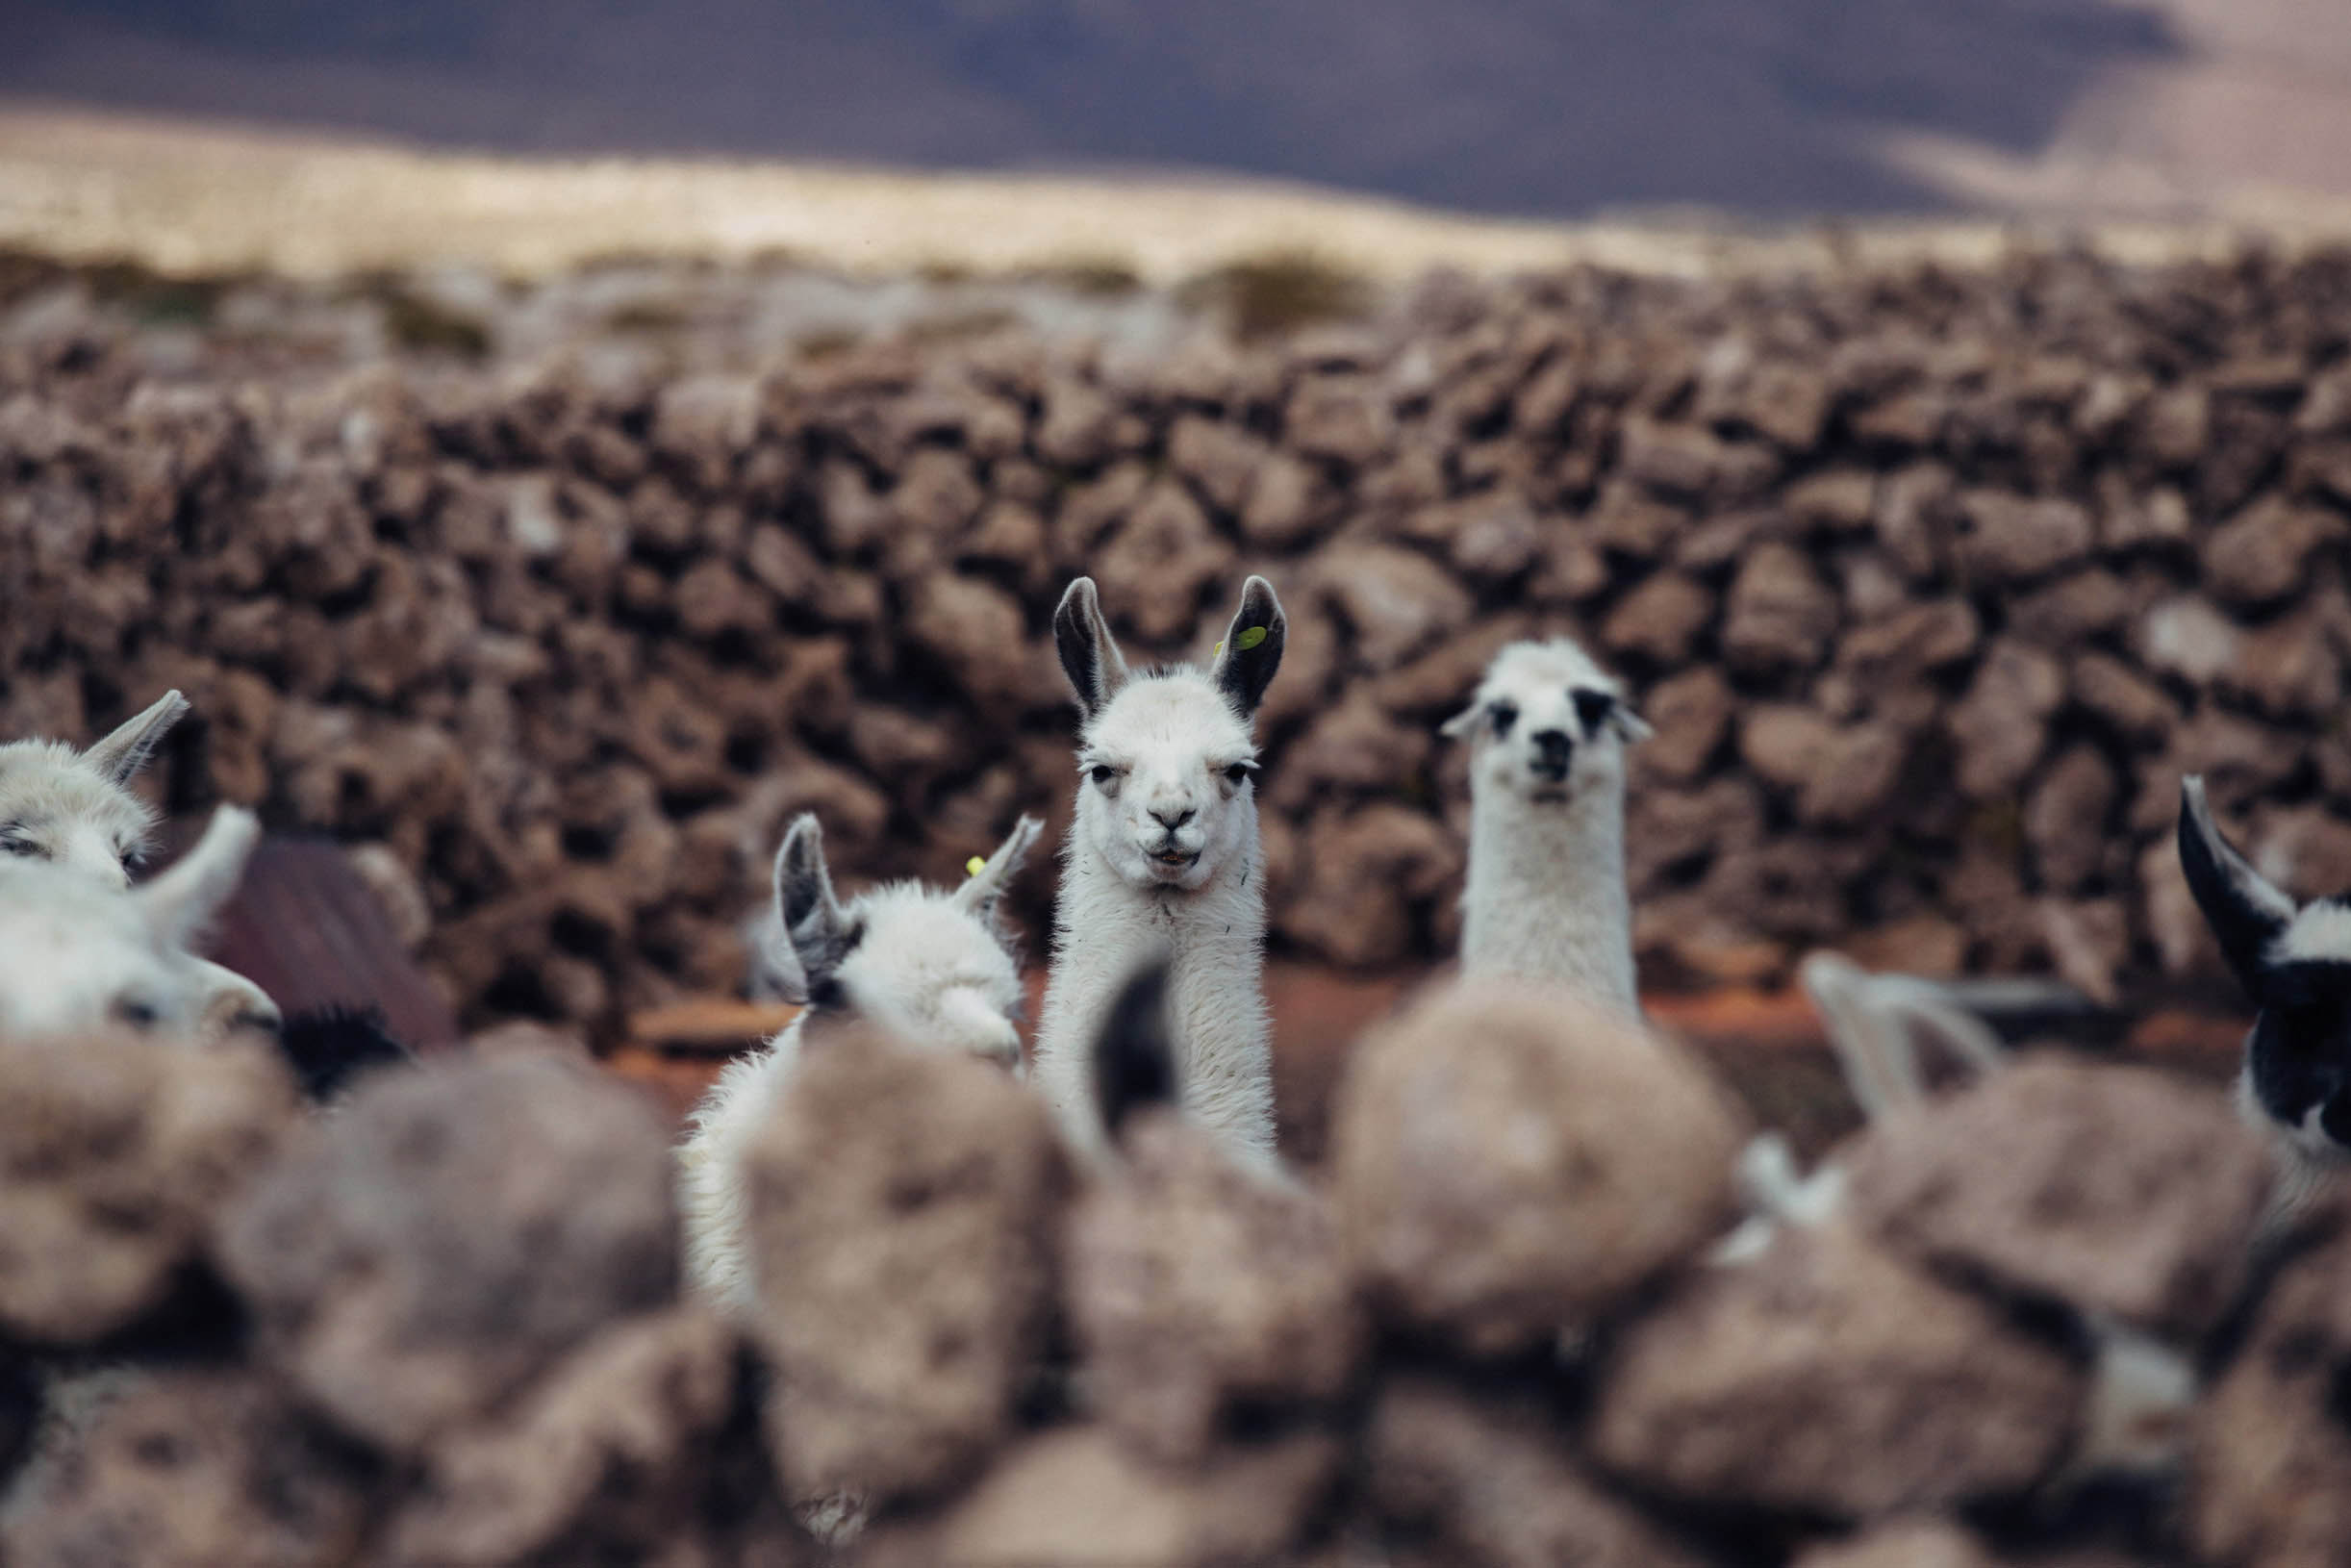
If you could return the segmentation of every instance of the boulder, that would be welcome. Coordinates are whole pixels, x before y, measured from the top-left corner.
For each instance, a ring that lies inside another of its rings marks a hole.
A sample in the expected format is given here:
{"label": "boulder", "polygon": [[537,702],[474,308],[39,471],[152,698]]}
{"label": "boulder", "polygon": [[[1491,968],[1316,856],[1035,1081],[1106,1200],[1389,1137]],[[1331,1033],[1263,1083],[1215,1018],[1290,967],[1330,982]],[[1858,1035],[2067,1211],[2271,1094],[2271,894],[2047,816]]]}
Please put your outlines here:
{"label": "boulder", "polygon": [[2267,1147],[2218,1093],[2136,1068],[2099,1065],[2030,1056],[1952,1095],[1876,1125],[1845,1156],[1853,1221],[1895,1252],[1926,1267],[1995,1282],[2010,1291],[2053,1298],[2191,1345],[2215,1325],[2246,1278],[2251,1236],[2274,1179]]}
{"label": "boulder", "polygon": [[1171,1117],[1150,1116],[1122,1137],[1122,1158],[1071,1212],[1067,1248],[1069,1313],[1084,1364],[1090,1401],[1102,1421],[1138,1454],[1166,1464],[1194,1465],[1207,1456],[1221,1418],[1239,1410],[1278,1410],[1286,1420],[1333,1404],[1349,1388],[1368,1338],[1334,1223],[1320,1196],[1235,1162],[1227,1150],[1199,1129]]}
{"label": "boulder", "polygon": [[497,1407],[610,1320],[668,1302],[676,1291],[677,1264],[668,1136],[649,1107],[586,1062],[532,1051],[475,1061],[454,1058],[363,1078],[332,1121],[311,1125],[223,1216],[220,1262],[252,1311],[261,1355],[337,1424],[388,1449],[408,1452]]}
{"label": "boulder", "polygon": [[776,1468],[791,1503],[851,1493],[881,1500],[939,1490],[970,1477],[1009,1430],[1015,1392],[1039,1353],[1053,1296],[1050,1269],[1070,1174],[1062,1144],[1043,1100],[992,1066],[966,1056],[918,1051],[860,1029],[830,1038],[796,1068],[793,1086],[749,1149],[746,1170],[757,1301],[748,1331],[775,1374],[766,1414]]}
{"label": "boulder", "polygon": [[1639,1483],[1679,1497],[1838,1518],[1871,1518],[2029,1492],[2061,1458],[2082,1399],[2081,1376],[2054,1352],[2015,1337],[1995,1311],[1899,1263],[1843,1226],[1782,1229],[1759,1258],[1692,1276],[1671,1299],[1631,1328],[1605,1374],[1590,1434],[1595,1456]]}
{"label": "boulder", "polygon": [[1551,988],[1485,981],[1440,989],[1361,1042],[1340,1089],[1333,1117],[1333,1194],[1346,1247],[1377,1308],[1390,1320],[1479,1355],[1506,1354],[1592,1321],[1719,1230],[1729,1218],[1729,1169],[1743,1133],[1741,1118],[1707,1074],[1667,1042]]}

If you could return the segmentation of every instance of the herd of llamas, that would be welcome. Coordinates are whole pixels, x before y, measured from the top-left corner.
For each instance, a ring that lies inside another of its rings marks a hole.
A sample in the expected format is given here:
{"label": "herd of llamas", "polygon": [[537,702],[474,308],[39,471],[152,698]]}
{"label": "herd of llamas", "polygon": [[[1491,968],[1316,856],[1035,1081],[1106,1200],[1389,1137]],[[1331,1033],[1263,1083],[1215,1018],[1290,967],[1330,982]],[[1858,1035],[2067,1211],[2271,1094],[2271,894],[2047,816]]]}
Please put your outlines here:
{"label": "herd of llamas", "polygon": [[[1134,668],[1122,655],[1090,578],[1072,583],[1053,620],[1055,645],[1077,704],[1076,809],[1063,850],[1049,971],[1028,1075],[1085,1161],[1116,1160],[1126,1114],[1140,1102],[1164,1101],[1208,1131],[1245,1180],[1293,1184],[1276,1148],[1270,1023],[1262,979],[1266,911],[1255,801],[1254,716],[1281,664],[1287,623],[1272,584],[1251,576],[1208,667]],[[249,812],[222,805],[194,847],[156,877],[134,883],[155,819],[129,785],[187,703],[174,691],[87,749],[37,739],[0,748],[0,1027],[13,1038],[122,1029],[200,1044],[245,1032],[290,1040],[313,1023],[288,1018],[251,982],[196,955],[205,924],[234,890],[260,830]],[[722,1312],[742,1312],[753,1297],[746,1151],[792,1094],[796,1065],[850,1023],[1023,1072],[1020,963],[998,911],[1043,828],[1025,816],[957,888],[896,882],[846,899],[834,889],[817,819],[794,821],[773,861],[772,947],[756,960],[803,1012],[786,1030],[731,1064],[695,1110],[675,1155],[687,1270],[693,1288]],[[1570,640],[1505,646],[1444,734],[1469,746],[1473,797],[1459,986],[1525,992],[1640,1022],[1624,863],[1628,751],[1648,732],[1617,683]],[[2237,1093],[2243,1114],[2269,1131],[2284,1173],[2267,1225],[2310,1201],[2351,1156],[2351,898],[2300,902],[2263,877],[2220,832],[2193,777],[2183,780],[2178,847],[2190,890],[2258,1011]],[[1815,954],[1801,972],[1858,1101],[1876,1119],[1927,1095],[1917,1046],[1934,1041],[1979,1074],[2001,1069],[2001,1044],[1957,988],[1901,975],[1870,975],[1834,954]],[[1843,1201],[1843,1175],[1833,1164],[1805,1175],[1782,1140],[1766,1132],[1741,1155],[1734,1178],[1750,1216],[1712,1254],[1730,1268],[1760,1254],[1780,1227],[1820,1225]],[[2100,1345],[2101,1376],[2122,1408],[2186,1399],[2188,1370],[2119,1327]],[[837,1539],[858,1528],[853,1497],[820,1523]]]}

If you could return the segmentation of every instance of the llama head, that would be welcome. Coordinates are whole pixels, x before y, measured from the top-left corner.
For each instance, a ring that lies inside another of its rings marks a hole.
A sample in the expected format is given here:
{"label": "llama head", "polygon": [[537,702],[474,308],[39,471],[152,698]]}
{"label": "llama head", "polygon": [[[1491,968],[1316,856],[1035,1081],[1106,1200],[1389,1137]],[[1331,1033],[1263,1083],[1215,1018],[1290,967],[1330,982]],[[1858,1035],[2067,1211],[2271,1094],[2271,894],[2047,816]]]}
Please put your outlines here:
{"label": "llama head", "polygon": [[813,1014],[860,1015],[917,1045],[969,1052],[1021,1072],[1018,1021],[1024,999],[1016,953],[997,916],[1002,895],[1043,829],[1041,820],[1024,816],[999,849],[957,888],[947,892],[911,881],[884,884],[844,904],[832,889],[817,817],[807,812],[793,822],[773,865],[774,916],[789,942],[801,999]]}
{"label": "llama head", "polygon": [[1131,674],[1102,617],[1095,585],[1089,577],[1073,582],[1055,613],[1057,649],[1082,712],[1077,761],[1081,775],[1073,841],[1074,848],[1098,854],[1123,881],[1138,889],[1198,890],[1243,852],[1254,834],[1252,718],[1280,662],[1287,621],[1270,583],[1252,575],[1209,670],[1187,665]]}
{"label": "llama head", "polygon": [[227,806],[217,809],[198,844],[164,873],[130,891],[104,885],[75,867],[26,860],[0,863],[0,1035],[37,1036],[115,1027],[192,1039],[206,1031],[226,972],[190,956],[187,948],[234,891],[260,832],[251,813]]}
{"label": "llama head", "polygon": [[0,745],[0,853],[76,869],[103,885],[118,889],[128,886],[132,870],[144,855],[155,822],[153,810],[126,788],[168,730],[189,710],[188,700],[175,689],[82,752],[61,742],[29,740]]}
{"label": "llama head", "polygon": [[1472,742],[1472,786],[1480,792],[1491,789],[1539,804],[1562,804],[1624,787],[1626,746],[1651,732],[1628,704],[1618,682],[1599,668],[1573,640],[1562,637],[1544,642],[1524,641],[1504,646],[1492,660],[1468,708],[1442,725],[1443,735]]}
{"label": "llama head", "polygon": [[2351,1155],[2351,896],[2326,897],[2302,905],[2265,878],[2221,835],[2212,817],[2201,776],[2184,777],[2178,833],[2183,872],[2219,948],[2259,1012],[2248,1040],[2241,1092],[2305,1153],[2331,1158]]}

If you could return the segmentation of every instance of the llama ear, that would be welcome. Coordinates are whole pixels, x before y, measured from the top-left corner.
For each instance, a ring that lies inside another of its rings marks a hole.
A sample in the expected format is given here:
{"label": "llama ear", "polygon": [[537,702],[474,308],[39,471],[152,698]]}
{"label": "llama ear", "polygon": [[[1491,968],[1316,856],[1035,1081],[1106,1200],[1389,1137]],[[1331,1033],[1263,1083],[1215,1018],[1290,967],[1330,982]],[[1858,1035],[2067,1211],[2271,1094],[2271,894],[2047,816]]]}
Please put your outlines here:
{"label": "llama ear", "polygon": [[2181,864],[2189,887],[2227,961],[2248,992],[2259,999],[2263,952],[2273,938],[2291,923],[2297,910],[2292,898],[2262,876],[2220,833],[2212,817],[2202,775],[2183,776],[2178,836]]}
{"label": "llama ear", "polygon": [[1114,1142],[1131,1115],[1150,1106],[1173,1109],[1181,1101],[1176,1058],[1167,1014],[1169,961],[1164,954],[1146,960],[1123,985],[1093,1046],[1096,1106],[1106,1136]]}
{"label": "llama ear", "polygon": [[1480,706],[1474,700],[1470,706],[1443,722],[1439,727],[1439,734],[1450,739],[1462,739],[1474,736],[1481,715]]}
{"label": "llama ear", "polygon": [[775,857],[772,873],[774,918],[781,925],[799,970],[804,999],[821,989],[855,943],[830,881],[818,817],[804,812],[793,822]]}
{"label": "llama ear", "polygon": [[1245,584],[1241,602],[1216,656],[1211,675],[1218,687],[1246,715],[1253,715],[1278,668],[1286,639],[1286,618],[1271,584],[1263,576],[1251,575]]}
{"label": "llama ear", "polygon": [[177,721],[189,711],[190,703],[176,688],[88,748],[83,759],[113,784],[125,784],[142,769],[154,749]]}
{"label": "llama ear", "polygon": [[260,836],[260,822],[249,810],[224,804],[216,808],[198,843],[165,871],[132,891],[144,921],[161,945],[176,949],[188,948],[234,893]]}
{"label": "llama ear", "polygon": [[1043,821],[1030,815],[1022,817],[1011,833],[989,858],[979,863],[951,898],[955,905],[994,928],[997,909],[1002,896],[1043,830]]}
{"label": "llama ear", "polygon": [[1649,739],[1654,733],[1652,726],[1625,702],[1619,699],[1609,717],[1609,722],[1623,742],[1628,745]]}
{"label": "llama ear", "polygon": [[1071,584],[1056,610],[1053,622],[1055,640],[1060,661],[1085,717],[1092,720],[1128,681],[1128,670],[1101,613],[1097,588],[1092,578],[1081,576]]}

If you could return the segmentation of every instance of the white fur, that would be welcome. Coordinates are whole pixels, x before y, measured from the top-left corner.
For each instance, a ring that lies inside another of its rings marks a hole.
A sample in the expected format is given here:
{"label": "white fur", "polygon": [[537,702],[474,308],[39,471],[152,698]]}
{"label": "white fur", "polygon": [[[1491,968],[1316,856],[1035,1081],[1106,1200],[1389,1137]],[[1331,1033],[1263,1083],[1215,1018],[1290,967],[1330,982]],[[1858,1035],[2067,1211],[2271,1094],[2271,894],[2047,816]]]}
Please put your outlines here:
{"label": "white fur", "polygon": [[[844,906],[833,902],[827,879],[816,907],[796,922],[786,919],[786,857],[802,845],[820,880],[825,875],[812,818],[802,818],[779,852],[775,926],[807,941],[814,967],[801,956],[774,969],[799,976],[803,985],[836,982],[849,1010],[914,1045],[978,1055],[1021,1073],[1018,1020],[1024,998],[1016,962],[994,923],[995,905],[1043,828],[1040,821],[1026,817],[979,872],[955,890],[937,890],[909,880],[881,886]],[[763,1047],[731,1062],[691,1114],[691,1130],[677,1151],[687,1274],[693,1288],[727,1311],[746,1312],[755,1299],[744,1163],[748,1150],[788,1089],[813,1013],[806,1013]],[[863,933],[838,963],[824,968],[824,944],[860,927]]]}
{"label": "white fur", "polygon": [[[1263,994],[1264,888],[1253,781],[1256,749],[1247,711],[1225,682],[1230,652],[1210,671],[1186,664],[1131,676],[1099,616],[1090,580],[1080,579],[1064,601],[1063,617],[1080,613],[1099,638],[1104,674],[1097,691],[1080,690],[1079,782],[1057,905],[1054,957],[1036,1042],[1036,1079],[1074,1145],[1097,1155],[1104,1144],[1092,1086],[1096,1042],[1122,989],[1139,965],[1160,954],[1169,963],[1168,1016],[1184,1112],[1253,1160],[1271,1165],[1276,1145],[1269,1019]],[[1269,585],[1252,578],[1227,643],[1261,618],[1274,625],[1277,663],[1281,616]]]}
{"label": "white fur", "polygon": [[2316,901],[2301,908],[2268,949],[2269,962],[2276,963],[2315,960],[2351,963],[2351,904]]}
{"label": "white fur", "polygon": [[[1447,735],[1471,738],[1472,825],[1462,944],[1463,972],[1558,983],[1631,1018],[1639,1018],[1625,873],[1624,800],[1627,744],[1649,730],[1623,703],[1621,689],[1572,640],[1511,644],[1494,658],[1469,708],[1445,725]],[[1564,778],[1548,776],[1538,736],[1564,735],[1572,747]],[[1577,693],[1596,694],[1609,704],[1607,716],[1591,721],[1577,709]],[[1506,730],[1497,723],[1498,709],[1512,712]]]}
{"label": "white fur", "polygon": [[64,1035],[115,1026],[199,1039],[225,971],[188,955],[187,946],[233,892],[260,831],[254,817],[239,807],[218,807],[201,841],[160,876],[130,890],[107,885],[78,867],[27,859],[0,862],[0,1033],[17,1037]]}
{"label": "white fur", "polygon": [[[119,890],[130,887],[132,870],[146,855],[155,824],[155,812],[127,787],[172,726],[190,708],[185,696],[174,689],[83,751],[56,741],[25,740],[0,746],[0,864],[43,863],[78,874],[98,888]],[[204,992],[191,1033],[209,1043],[249,1026],[274,1032],[283,1022],[277,1005],[252,981],[210,961],[183,955],[185,967]]]}

